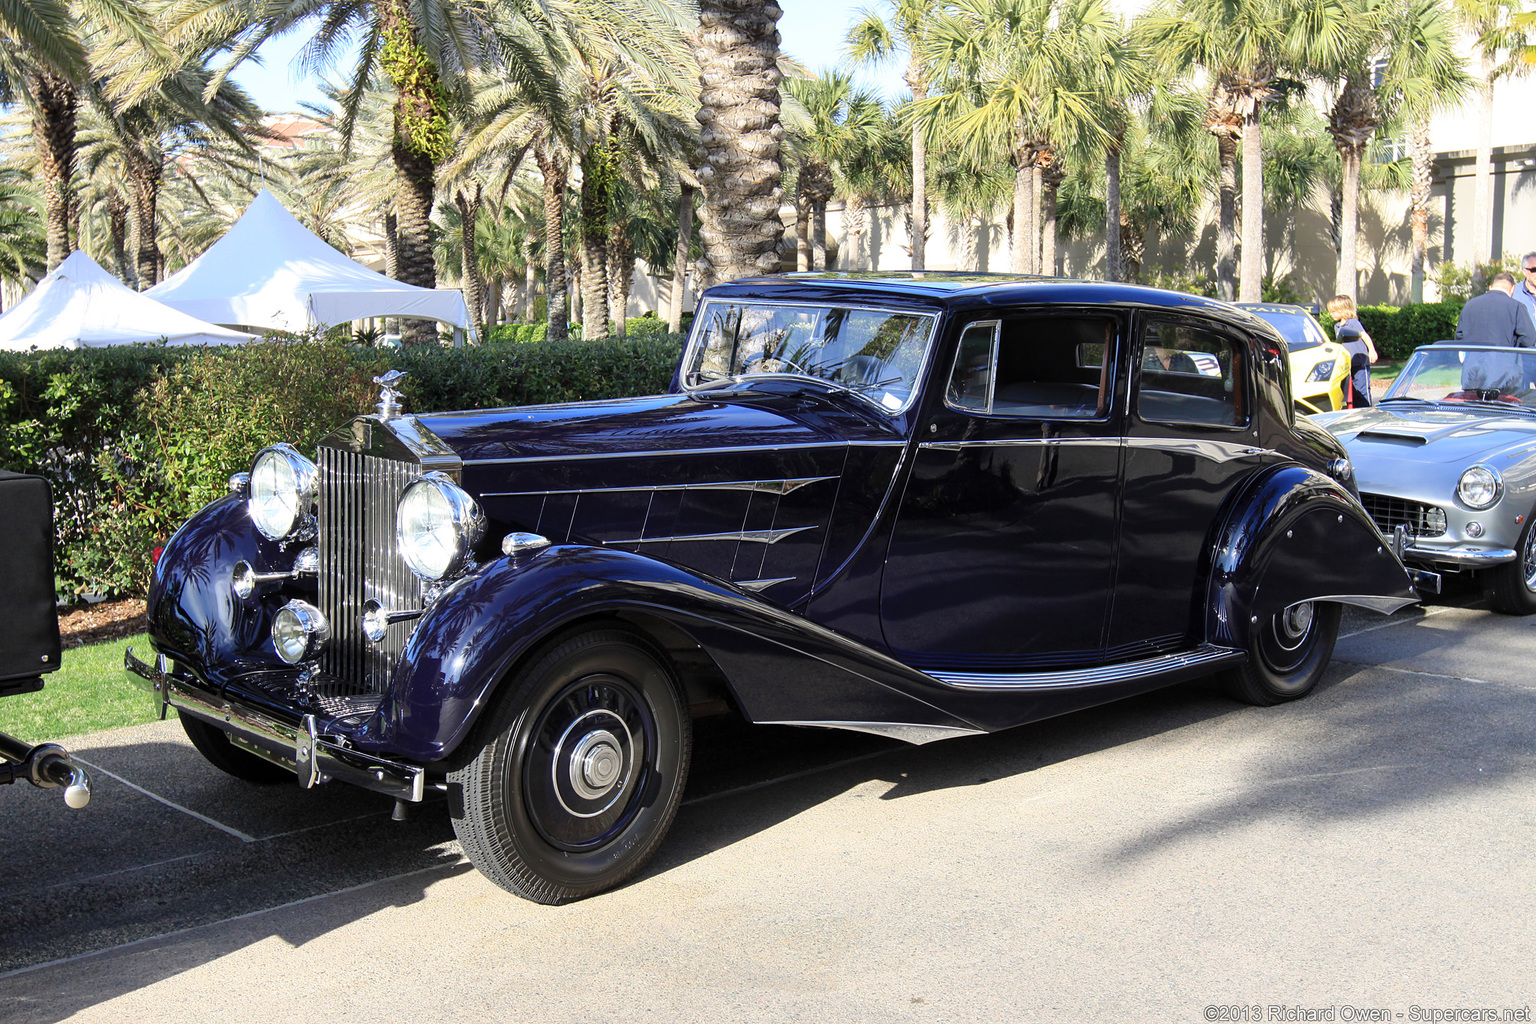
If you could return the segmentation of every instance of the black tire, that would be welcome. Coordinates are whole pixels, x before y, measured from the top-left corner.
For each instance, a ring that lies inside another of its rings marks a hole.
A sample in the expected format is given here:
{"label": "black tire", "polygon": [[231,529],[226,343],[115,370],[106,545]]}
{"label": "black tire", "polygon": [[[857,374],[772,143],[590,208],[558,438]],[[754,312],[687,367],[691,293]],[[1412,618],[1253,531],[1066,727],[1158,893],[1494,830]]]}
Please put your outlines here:
{"label": "black tire", "polygon": [[481,872],[502,888],[536,902],[555,906],[616,887],[639,871],[655,852],[670,827],[681,800],[691,755],[691,720],[679,686],[664,657],[637,635],[620,629],[592,629],[557,639],[515,673],[488,708],[467,761],[449,774],[450,812],[462,849]]}
{"label": "black tire", "polygon": [[1532,510],[1516,548],[1517,556],[1514,561],[1483,571],[1480,575],[1485,595],[1492,609],[1502,614],[1524,616],[1536,614],[1536,529],[1536,509]]}
{"label": "black tire", "polygon": [[295,784],[296,776],[293,772],[233,745],[225,732],[192,716],[178,711],[182,727],[195,748],[215,767],[232,776],[256,785]]}
{"label": "black tire", "polygon": [[1303,602],[1292,606],[1253,626],[1248,662],[1225,673],[1222,682],[1228,694],[1236,700],[1256,706],[1270,706],[1303,697],[1314,689],[1328,665],[1337,637],[1341,616],[1341,606],[1331,602]]}

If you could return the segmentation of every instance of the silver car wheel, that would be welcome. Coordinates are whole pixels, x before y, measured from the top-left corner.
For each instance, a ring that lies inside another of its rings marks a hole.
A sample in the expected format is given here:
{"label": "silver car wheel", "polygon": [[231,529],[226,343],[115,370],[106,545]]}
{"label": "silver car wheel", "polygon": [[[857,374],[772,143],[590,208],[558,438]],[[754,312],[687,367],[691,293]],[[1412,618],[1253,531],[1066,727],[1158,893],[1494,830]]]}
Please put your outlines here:
{"label": "silver car wheel", "polygon": [[1527,590],[1536,593],[1536,530],[1527,530],[1521,555],[1524,583]]}

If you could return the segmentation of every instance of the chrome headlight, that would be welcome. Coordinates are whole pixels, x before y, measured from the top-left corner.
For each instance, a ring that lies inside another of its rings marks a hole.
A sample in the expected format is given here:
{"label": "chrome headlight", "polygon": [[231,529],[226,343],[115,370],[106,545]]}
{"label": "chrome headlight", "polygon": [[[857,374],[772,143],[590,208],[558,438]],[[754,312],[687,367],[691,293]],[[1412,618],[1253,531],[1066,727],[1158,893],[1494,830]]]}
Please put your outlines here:
{"label": "chrome headlight", "polygon": [[1326,360],[1316,364],[1306,378],[1306,382],[1324,382],[1330,379],[1334,371],[1336,360]]}
{"label": "chrome headlight", "polygon": [[277,655],[287,664],[298,664],[315,659],[331,635],[330,627],[324,615],[316,607],[300,600],[291,600],[274,615],[271,633]]}
{"label": "chrome headlight", "polygon": [[1457,496],[1467,506],[1474,509],[1485,509],[1495,504],[1501,498],[1503,486],[1501,477],[1494,469],[1480,465],[1471,466],[1461,475],[1457,487]]}
{"label": "chrome headlight", "polygon": [[485,517],[478,503],[447,476],[439,472],[429,472],[406,488],[397,507],[397,543],[402,556],[413,573],[426,580],[436,581],[457,573],[464,567],[484,531]]}
{"label": "chrome headlight", "polygon": [[283,443],[264,450],[256,456],[250,472],[248,506],[250,518],[261,534],[271,540],[283,540],[297,533],[302,540],[313,528],[312,509],[317,499],[319,474],[316,466],[290,445]]}

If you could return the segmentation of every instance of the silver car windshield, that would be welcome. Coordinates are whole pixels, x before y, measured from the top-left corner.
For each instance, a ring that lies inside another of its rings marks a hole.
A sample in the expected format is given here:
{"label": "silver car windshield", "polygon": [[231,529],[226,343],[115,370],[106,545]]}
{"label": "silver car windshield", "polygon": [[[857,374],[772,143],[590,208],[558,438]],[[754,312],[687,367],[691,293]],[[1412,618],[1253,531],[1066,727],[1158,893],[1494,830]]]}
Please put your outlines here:
{"label": "silver car windshield", "polygon": [[1489,346],[1464,346],[1440,344],[1418,349],[1383,398],[1382,402],[1482,403],[1521,409],[1536,409],[1536,350]]}
{"label": "silver car windshield", "polygon": [[892,416],[905,411],[913,401],[932,338],[936,315],[865,307],[716,300],[708,302],[699,311],[683,366],[684,387],[695,392],[767,378],[803,379],[857,396]]}

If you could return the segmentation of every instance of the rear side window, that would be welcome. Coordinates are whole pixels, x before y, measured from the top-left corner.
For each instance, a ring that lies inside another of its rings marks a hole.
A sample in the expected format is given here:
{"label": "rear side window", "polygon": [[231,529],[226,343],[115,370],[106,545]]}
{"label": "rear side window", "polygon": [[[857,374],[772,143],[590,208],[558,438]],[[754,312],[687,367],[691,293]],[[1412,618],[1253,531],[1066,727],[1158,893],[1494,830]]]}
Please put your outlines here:
{"label": "rear side window", "polygon": [[1140,418],[1154,422],[1241,426],[1248,422],[1242,371],[1242,350],[1234,338],[1187,324],[1154,321],[1147,326],[1140,351],[1140,375],[1135,407]]}
{"label": "rear side window", "polygon": [[958,410],[982,415],[1052,419],[1095,418],[1108,412],[1109,362],[1117,323],[1109,317],[1042,315],[1012,317],[971,323],[962,332],[946,396],[947,404]]}

